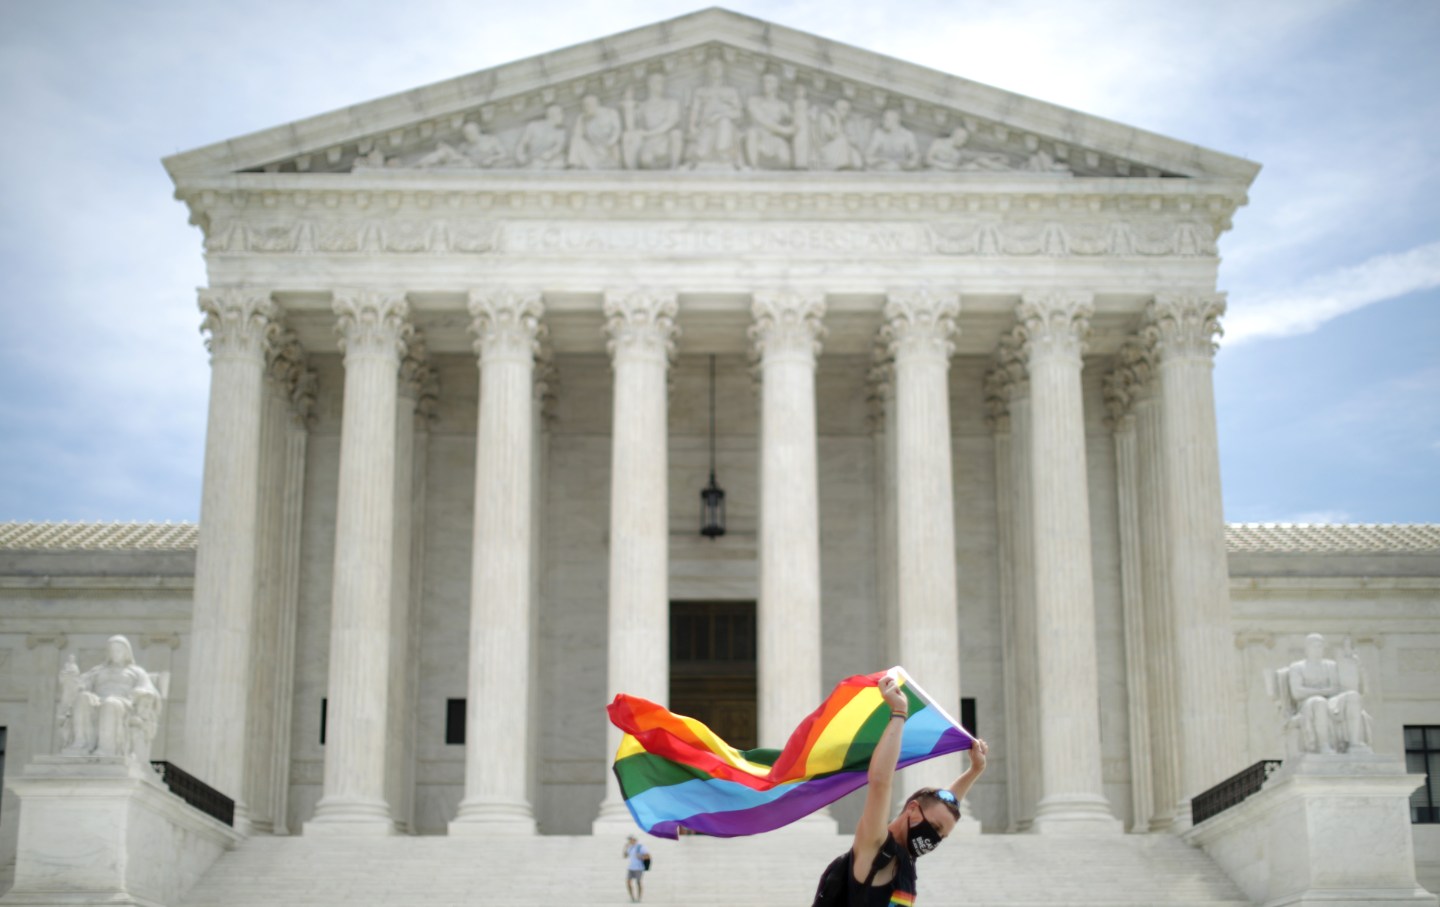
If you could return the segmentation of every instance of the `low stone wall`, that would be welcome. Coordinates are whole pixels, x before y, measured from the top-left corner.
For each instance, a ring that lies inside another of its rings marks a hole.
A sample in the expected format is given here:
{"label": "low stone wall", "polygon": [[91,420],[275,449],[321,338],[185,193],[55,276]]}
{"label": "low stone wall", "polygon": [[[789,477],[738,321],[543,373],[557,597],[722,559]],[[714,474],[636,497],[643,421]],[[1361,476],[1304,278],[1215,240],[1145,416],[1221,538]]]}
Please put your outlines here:
{"label": "low stone wall", "polygon": [[1184,832],[1184,840],[1203,849],[1234,879],[1248,898],[1265,907],[1324,904],[1330,907],[1378,903],[1436,905],[1436,897],[1418,886],[1407,798],[1425,779],[1406,772],[1403,761],[1389,755],[1305,755],[1287,760],[1257,794]]}
{"label": "low stone wall", "polygon": [[10,786],[22,800],[14,886],[0,902],[5,907],[102,904],[173,907],[222,853],[236,845],[242,834],[195,809],[167,790],[148,766],[126,758],[45,756],[36,758]]}

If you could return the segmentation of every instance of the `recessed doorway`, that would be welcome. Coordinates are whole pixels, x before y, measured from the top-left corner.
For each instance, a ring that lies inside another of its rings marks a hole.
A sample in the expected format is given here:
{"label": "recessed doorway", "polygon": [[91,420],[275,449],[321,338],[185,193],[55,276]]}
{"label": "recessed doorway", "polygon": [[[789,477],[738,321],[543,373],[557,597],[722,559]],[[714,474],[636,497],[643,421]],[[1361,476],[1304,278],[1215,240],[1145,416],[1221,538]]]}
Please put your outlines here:
{"label": "recessed doorway", "polygon": [[756,607],[753,601],[672,601],[670,608],[670,711],[702,721],[730,745],[743,750],[757,747],[757,722]]}

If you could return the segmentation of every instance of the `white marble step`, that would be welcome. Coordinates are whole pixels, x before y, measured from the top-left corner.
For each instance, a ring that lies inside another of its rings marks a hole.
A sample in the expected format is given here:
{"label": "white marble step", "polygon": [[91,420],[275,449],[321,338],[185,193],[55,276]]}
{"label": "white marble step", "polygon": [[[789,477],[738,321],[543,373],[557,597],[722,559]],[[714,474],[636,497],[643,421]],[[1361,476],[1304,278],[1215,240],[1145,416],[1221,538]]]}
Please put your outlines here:
{"label": "white marble step", "polygon": [[[253,838],[223,857],[187,896],[183,907],[334,907],[360,905],[455,907],[495,904],[538,905],[628,904],[621,839],[549,837],[487,839],[436,837],[376,839]],[[920,863],[919,900],[925,904],[1004,905],[1169,905],[1173,907],[1238,907],[1249,903],[1218,867],[1201,852],[1170,836],[1118,836],[1093,840],[989,835],[953,839]],[[848,847],[848,838],[777,834],[748,839],[689,838],[678,842],[648,840],[655,866],[645,879],[645,902],[653,907],[719,905],[738,907],[809,904],[820,872],[830,859]]]}

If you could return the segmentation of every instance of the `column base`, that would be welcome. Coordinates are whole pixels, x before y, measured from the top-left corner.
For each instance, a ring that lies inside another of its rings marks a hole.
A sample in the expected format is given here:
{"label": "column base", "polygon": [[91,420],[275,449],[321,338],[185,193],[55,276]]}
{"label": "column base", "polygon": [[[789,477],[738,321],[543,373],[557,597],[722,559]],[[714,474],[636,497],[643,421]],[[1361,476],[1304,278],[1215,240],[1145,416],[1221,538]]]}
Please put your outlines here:
{"label": "column base", "polygon": [[508,835],[534,836],[539,832],[529,802],[501,800],[466,800],[460,804],[456,818],[448,824],[448,835],[455,837],[470,837]]}
{"label": "column base", "polygon": [[303,836],[326,837],[356,836],[371,837],[391,836],[395,834],[394,824],[389,813],[388,805],[383,801],[325,798],[317,805],[314,817],[303,824]]}
{"label": "column base", "polygon": [[1036,834],[1066,836],[1083,836],[1120,834],[1124,832],[1123,822],[1112,815],[1107,801],[1098,795],[1075,794],[1046,797],[1039,803],[1031,831]]}

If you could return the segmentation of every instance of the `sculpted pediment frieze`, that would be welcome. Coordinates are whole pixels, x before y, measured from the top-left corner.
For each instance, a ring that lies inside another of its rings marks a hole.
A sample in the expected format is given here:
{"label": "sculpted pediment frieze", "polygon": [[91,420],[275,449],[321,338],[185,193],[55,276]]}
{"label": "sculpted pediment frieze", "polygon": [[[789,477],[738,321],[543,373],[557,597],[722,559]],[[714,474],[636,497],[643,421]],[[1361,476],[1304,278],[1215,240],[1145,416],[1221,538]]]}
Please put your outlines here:
{"label": "sculpted pediment frieze", "polygon": [[525,174],[538,171],[601,172],[745,172],[1003,174],[1008,177],[1221,177],[1249,182],[1258,168],[1249,162],[718,9],[709,10],[177,155],[165,162],[178,182],[240,172],[366,175],[379,171]]}
{"label": "sculpted pediment frieze", "polygon": [[544,88],[498,103],[486,103],[445,118],[362,138],[312,155],[271,163],[255,169],[276,172],[360,172],[371,170],[485,171],[747,171],[1025,173],[1101,176],[1173,176],[1178,175],[1028,133],[951,109],[717,44]]}

